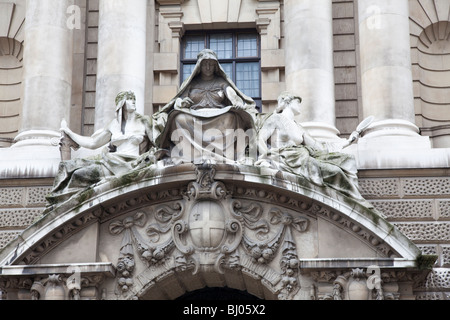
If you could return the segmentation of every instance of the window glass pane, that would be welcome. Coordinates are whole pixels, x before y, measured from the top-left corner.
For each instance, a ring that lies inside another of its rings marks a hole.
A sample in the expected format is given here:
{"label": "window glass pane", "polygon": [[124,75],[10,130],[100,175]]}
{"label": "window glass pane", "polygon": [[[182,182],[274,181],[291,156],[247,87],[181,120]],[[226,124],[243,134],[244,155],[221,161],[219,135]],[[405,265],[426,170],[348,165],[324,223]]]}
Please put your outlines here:
{"label": "window glass pane", "polygon": [[237,56],[240,57],[253,57],[258,56],[257,37],[255,34],[238,34],[237,39]]}
{"label": "window glass pane", "polygon": [[246,63],[236,63],[236,83],[237,87],[243,91],[247,95],[251,97],[260,97],[260,71],[258,62],[250,62]]}
{"label": "window glass pane", "polygon": [[205,40],[204,36],[188,36],[186,37],[185,37],[184,58],[187,59],[197,59],[197,54],[205,48]]}
{"label": "window glass pane", "polygon": [[232,67],[233,67],[232,63],[220,63],[220,64],[230,79],[233,79],[232,75],[233,71],[232,73]]}
{"label": "window glass pane", "polygon": [[194,69],[195,65],[196,64],[183,64],[182,81],[182,82],[184,81],[190,76]]}
{"label": "window glass pane", "polygon": [[233,44],[232,35],[230,34],[214,34],[210,36],[210,49],[211,49],[217,53],[219,59],[229,59],[233,58]]}

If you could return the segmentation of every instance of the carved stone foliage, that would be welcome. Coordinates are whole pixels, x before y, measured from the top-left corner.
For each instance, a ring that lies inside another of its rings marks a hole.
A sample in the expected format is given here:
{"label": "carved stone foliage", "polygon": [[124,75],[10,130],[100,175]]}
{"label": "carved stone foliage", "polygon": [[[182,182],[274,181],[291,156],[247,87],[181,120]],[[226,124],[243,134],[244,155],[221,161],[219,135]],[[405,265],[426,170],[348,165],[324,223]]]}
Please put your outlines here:
{"label": "carved stone foliage", "polygon": [[[281,251],[281,257],[279,261],[281,272],[281,278],[282,288],[278,298],[287,299],[298,287],[298,274],[299,262],[297,252],[296,242],[292,234],[293,231],[301,232],[305,232],[309,225],[309,219],[302,217],[294,217],[290,214],[282,211],[278,208],[271,209],[269,212],[269,222],[261,218],[263,210],[260,204],[252,203],[248,207],[243,207],[240,201],[233,202],[234,214],[238,216],[248,230],[254,231],[254,238],[244,233],[242,244],[247,254],[257,263],[263,264],[271,262],[279,251]],[[269,230],[276,230],[275,235],[271,237],[269,235]]]}
{"label": "carved stone foliage", "polygon": [[122,241],[117,266],[117,284],[120,292],[125,296],[134,284],[135,259],[139,259],[148,269],[171,264],[180,272],[191,268],[194,275],[200,272],[216,272],[222,274],[227,270],[240,270],[244,264],[272,269],[278,275],[272,284],[280,299],[292,299],[300,287],[298,279],[299,265],[297,246],[294,233],[306,232],[310,224],[309,219],[299,214],[294,216],[289,211],[277,206],[265,206],[257,202],[232,198],[224,183],[214,179],[215,171],[214,167],[203,166],[197,168],[197,179],[189,184],[182,194],[182,199],[168,203],[156,204],[145,211],[138,211],[122,219],[112,221],[109,225],[109,230],[112,235],[122,237]]}

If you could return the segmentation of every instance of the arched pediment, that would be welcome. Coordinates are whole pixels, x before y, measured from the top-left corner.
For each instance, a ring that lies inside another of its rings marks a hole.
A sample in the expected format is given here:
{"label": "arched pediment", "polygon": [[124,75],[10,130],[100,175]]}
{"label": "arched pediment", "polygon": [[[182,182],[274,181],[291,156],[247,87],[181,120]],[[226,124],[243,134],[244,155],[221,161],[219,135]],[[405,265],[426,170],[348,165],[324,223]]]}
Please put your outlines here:
{"label": "arched pediment", "polygon": [[[297,299],[305,295],[304,291],[318,281],[317,271],[335,272],[334,277],[344,277],[349,269],[376,266],[393,270],[408,269],[418,270],[419,249],[393,226],[371,209],[331,189],[315,186],[291,174],[270,169],[236,165],[200,165],[185,164],[156,170],[144,169],[91,187],[56,207],[49,207],[42,218],[26,230],[1,253],[1,265],[6,267],[72,264],[111,264],[115,266],[115,277],[108,277],[103,286],[106,295],[115,299],[173,299],[189,291],[204,287],[225,286],[246,291],[261,298]],[[75,258],[69,254],[75,250],[84,252]]]}

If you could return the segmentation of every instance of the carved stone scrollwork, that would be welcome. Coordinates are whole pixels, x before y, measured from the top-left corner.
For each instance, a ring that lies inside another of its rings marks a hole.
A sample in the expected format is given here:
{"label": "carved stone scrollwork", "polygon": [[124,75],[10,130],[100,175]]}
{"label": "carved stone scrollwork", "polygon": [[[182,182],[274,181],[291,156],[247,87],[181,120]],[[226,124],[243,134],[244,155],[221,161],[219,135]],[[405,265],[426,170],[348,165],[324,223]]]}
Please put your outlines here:
{"label": "carved stone scrollwork", "polygon": [[30,278],[24,278],[20,279],[16,287],[22,288],[29,292],[29,295],[24,294],[24,299],[39,300],[82,300],[82,290],[84,290],[83,299],[98,299],[96,288],[102,283],[104,279],[103,275],[87,274],[82,274],[81,269],[76,266],[72,266],[67,272],[73,272],[73,274],[68,276],[64,274],[51,274],[46,277],[38,277],[33,280]]}
{"label": "carved stone scrollwork", "polygon": [[[157,223],[151,224],[146,228],[146,234],[150,239],[150,243],[157,244],[160,240],[162,235],[166,234],[170,231],[172,226],[181,216],[183,212],[183,204],[179,202],[176,202],[170,205],[161,205],[157,207],[154,213],[154,217]],[[175,247],[175,245],[172,238],[171,238],[158,245],[145,245],[141,243],[139,252],[141,253],[141,256],[149,265],[157,263],[163,260]]]}
{"label": "carved stone scrollwork", "polygon": [[111,223],[109,227],[110,233],[117,236],[123,232],[123,236],[117,268],[119,275],[118,283],[122,292],[126,292],[133,284],[133,272],[135,267],[134,248],[135,248],[141,260],[149,266],[156,264],[164,260],[167,256],[175,247],[173,238],[169,238],[161,243],[159,243],[162,236],[168,233],[176,220],[179,219],[183,210],[183,204],[176,202],[170,205],[161,205],[155,208],[153,216],[157,222],[147,226],[146,231],[148,237],[148,241],[138,232],[137,227],[141,228],[144,227],[147,221],[146,212],[138,211],[133,217],[129,216],[122,220],[117,220]]}
{"label": "carved stone scrollwork", "polygon": [[[300,282],[299,239],[308,239],[302,233],[309,232],[312,216],[319,216],[335,224],[339,224],[375,245],[372,238],[364,238],[364,229],[333,210],[278,194],[255,188],[247,189],[244,185],[235,188],[216,179],[216,165],[198,165],[196,169],[196,178],[170,197],[150,193],[146,201],[135,201],[136,208],[133,214],[129,213],[127,217],[112,222],[109,226],[111,235],[123,237],[117,267],[117,281],[120,294],[127,298],[144,295],[143,289],[137,287],[138,279],[157,282],[173,273],[190,269],[194,275],[198,273],[216,273],[223,274],[230,270],[254,274],[255,279],[260,279],[280,299],[294,299],[300,292]],[[357,270],[331,270],[321,271],[316,275],[308,270],[316,284],[326,282],[324,286],[311,284],[311,299],[330,299],[341,300],[365,297],[369,299],[382,299],[395,297],[396,291],[389,287],[386,294],[379,274],[375,275]],[[131,203],[121,212],[133,212]],[[118,216],[123,213],[118,211],[110,213]],[[141,274],[135,274],[137,270],[142,270]],[[373,284],[373,288],[368,288],[368,284]],[[229,192],[228,187],[234,191]]]}
{"label": "carved stone scrollwork", "polygon": [[233,218],[228,216],[226,206],[224,202],[230,195],[225,185],[221,182],[214,179],[216,171],[214,165],[206,164],[196,166],[196,181],[190,182],[184,195],[188,208],[186,208],[183,218],[173,223],[172,228],[172,237],[177,248],[185,257],[178,257],[179,261],[191,261],[195,267],[193,273],[197,273],[200,268],[209,268],[212,266],[215,271],[222,273],[222,265],[232,265],[233,259],[229,257],[238,247],[242,238],[243,228],[239,220]]}
{"label": "carved stone scrollwork", "polygon": [[224,198],[230,195],[223,183],[219,181],[215,181],[214,177],[216,172],[214,165],[208,164],[203,164],[196,167],[196,173],[197,177],[195,182],[192,182],[188,185],[187,190],[184,194],[185,198],[189,200],[194,199],[214,199],[219,200]]}
{"label": "carved stone scrollwork", "polygon": [[[271,284],[278,295],[279,299],[292,299],[300,288],[299,281],[299,263],[295,233],[307,232],[310,223],[309,219],[277,207],[269,207],[249,199],[233,199],[225,184],[215,180],[215,165],[197,165],[196,180],[191,182],[182,194],[183,198],[178,201],[150,206],[144,210],[148,213],[139,212],[122,220],[113,221],[110,225],[110,232],[114,235],[124,234],[117,268],[119,272],[118,279],[119,287],[124,295],[133,284],[135,262],[133,256],[137,253],[142,261],[149,267],[158,264],[162,269],[175,265],[175,270],[185,270],[192,267],[194,275],[200,272],[215,272],[223,274],[226,269],[240,269],[243,265],[241,259],[268,270],[273,268],[272,262],[277,258],[276,276]],[[147,233],[141,234],[138,228],[143,228]],[[168,261],[167,265],[161,262]],[[258,195],[264,195],[262,191]]]}
{"label": "carved stone scrollwork", "polygon": [[346,272],[337,276],[333,282],[333,287],[332,292],[322,296],[322,300],[383,300],[388,299],[390,300],[397,299],[399,295],[397,292],[385,292],[383,288],[383,280],[378,267],[374,266],[366,268],[366,270],[359,268],[352,269],[350,272]]}
{"label": "carved stone scrollwork", "polygon": [[[240,201],[235,200],[233,203],[233,212],[247,228],[253,231],[254,239],[249,232],[244,232],[242,243],[249,256],[252,257],[255,263],[264,264],[270,263],[281,249],[280,267],[282,271],[281,280],[281,287],[279,295],[279,299],[290,299],[295,292],[299,289],[298,278],[298,273],[299,263],[295,239],[292,234],[292,229],[301,232],[305,232],[309,225],[309,220],[302,217],[293,217],[292,215],[277,208],[271,209],[269,213],[270,221],[268,222],[262,218],[263,212],[262,206],[256,203],[243,207]],[[269,231],[274,228],[276,231],[274,237],[269,237]]]}

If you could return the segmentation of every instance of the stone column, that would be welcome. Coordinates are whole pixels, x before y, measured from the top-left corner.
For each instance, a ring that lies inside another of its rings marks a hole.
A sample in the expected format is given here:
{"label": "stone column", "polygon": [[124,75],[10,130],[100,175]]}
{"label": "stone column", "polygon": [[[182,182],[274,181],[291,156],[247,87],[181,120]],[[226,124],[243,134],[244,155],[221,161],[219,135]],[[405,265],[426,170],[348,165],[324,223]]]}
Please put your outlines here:
{"label": "stone column", "polygon": [[313,136],[324,139],[336,139],[339,132],[335,127],[335,111],[333,45],[332,0],[284,0],[285,32],[286,87],[287,91],[302,97],[302,113],[298,119],[304,127],[308,129]]}
{"label": "stone column", "polygon": [[72,72],[72,54],[73,38],[72,31],[67,24],[68,17],[67,10],[74,0],[26,0],[26,11],[24,45],[23,106],[21,130],[16,139],[15,147],[34,145],[58,146],[59,131],[61,120],[69,116],[71,100]]}
{"label": "stone column", "polygon": [[411,67],[409,19],[409,7],[408,0],[359,0],[358,5],[360,50],[363,112],[364,118],[372,114],[375,118],[375,122],[367,132],[366,137],[373,137],[394,135],[401,136],[418,136],[419,130],[415,124],[414,98],[413,91],[413,83]]}
{"label": "stone column", "polygon": [[136,104],[138,113],[144,114],[146,62],[146,32],[147,0],[99,0],[99,23],[96,98],[95,117],[95,130],[105,127],[115,116],[115,97],[120,91],[131,90],[135,92],[137,100]]}

